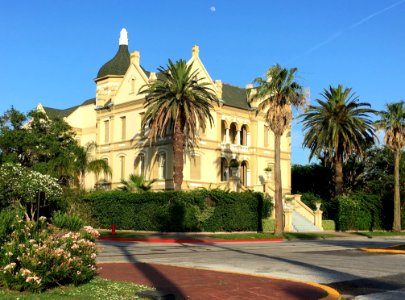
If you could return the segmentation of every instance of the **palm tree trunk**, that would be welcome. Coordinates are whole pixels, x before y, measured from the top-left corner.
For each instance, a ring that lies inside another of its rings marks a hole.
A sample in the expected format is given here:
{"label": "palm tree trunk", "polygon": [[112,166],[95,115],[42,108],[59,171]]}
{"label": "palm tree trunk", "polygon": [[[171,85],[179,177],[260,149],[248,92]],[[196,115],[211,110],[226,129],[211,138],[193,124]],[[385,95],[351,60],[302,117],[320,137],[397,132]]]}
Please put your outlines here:
{"label": "palm tree trunk", "polygon": [[336,158],[335,165],[335,196],[338,196],[343,194],[343,159],[342,155],[338,153]]}
{"label": "palm tree trunk", "polygon": [[274,172],[275,192],[275,214],[276,222],[274,235],[280,235],[284,232],[283,219],[283,215],[282,192],[282,185],[281,174],[280,157],[280,153],[281,135],[274,133],[275,138],[274,142],[275,150],[275,168]]}
{"label": "palm tree trunk", "polygon": [[183,127],[180,120],[176,120],[175,125],[173,136],[173,174],[174,190],[181,190],[183,179],[183,172],[184,160],[183,156],[184,150],[184,134],[182,131]]}
{"label": "palm tree trunk", "polygon": [[397,232],[401,231],[401,220],[400,199],[400,174],[399,172],[400,166],[401,150],[395,150],[394,154],[395,158],[394,163],[394,209],[393,224],[393,228],[392,226],[393,231]]}

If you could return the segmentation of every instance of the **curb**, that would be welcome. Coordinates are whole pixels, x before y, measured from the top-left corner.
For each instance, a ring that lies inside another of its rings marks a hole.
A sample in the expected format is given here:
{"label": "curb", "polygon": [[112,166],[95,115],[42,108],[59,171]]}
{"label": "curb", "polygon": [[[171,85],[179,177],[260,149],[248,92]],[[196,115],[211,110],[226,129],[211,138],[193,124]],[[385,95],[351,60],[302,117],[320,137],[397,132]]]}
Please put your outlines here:
{"label": "curb", "polygon": [[[173,264],[152,263],[155,265],[164,265],[176,267],[180,268],[184,268],[197,270],[201,270],[217,272],[232,274],[244,275],[249,276],[260,278],[264,278],[268,279],[292,282],[305,284],[322,289],[324,291],[328,295],[318,300],[340,300],[343,298],[338,291],[328,286],[312,282],[305,281],[301,280],[295,280],[270,276],[266,275],[262,275],[247,273],[231,271],[227,271],[217,270],[206,268],[201,267],[183,266],[171,265]],[[118,262],[101,262],[96,264],[113,264]]]}
{"label": "curb", "polygon": [[283,242],[284,240],[283,238],[261,239],[241,239],[235,240],[213,239],[147,239],[140,238],[108,237],[100,237],[96,240],[118,241],[123,242],[137,242],[160,243],[178,243],[199,244],[203,244],[226,243],[231,243],[264,242]]}
{"label": "curb", "polygon": [[395,254],[405,254],[405,250],[394,250],[379,248],[359,248],[360,252],[361,251],[372,253],[378,253]]}

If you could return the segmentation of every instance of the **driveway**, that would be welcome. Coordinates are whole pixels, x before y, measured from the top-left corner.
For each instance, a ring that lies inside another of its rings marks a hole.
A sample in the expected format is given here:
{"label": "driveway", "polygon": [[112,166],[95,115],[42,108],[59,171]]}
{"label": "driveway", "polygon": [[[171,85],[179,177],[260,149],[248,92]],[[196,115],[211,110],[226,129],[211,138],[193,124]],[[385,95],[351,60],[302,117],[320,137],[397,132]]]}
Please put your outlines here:
{"label": "driveway", "polygon": [[330,286],[338,290],[341,294],[357,296],[356,299],[405,299],[405,255],[370,253],[360,251],[356,248],[371,247],[382,247],[405,242],[404,238],[377,238],[369,239],[361,237],[355,238],[297,241],[287,241],[279,243],[229,243],[207,244],[163,244],[99,241],[98,245],[103,249],[98,258],[98,262],[139,262],[165,264],[176,266],[189,266],[214,270],[229,271],[249,274],[266,275],[283,278],[316,282]]}

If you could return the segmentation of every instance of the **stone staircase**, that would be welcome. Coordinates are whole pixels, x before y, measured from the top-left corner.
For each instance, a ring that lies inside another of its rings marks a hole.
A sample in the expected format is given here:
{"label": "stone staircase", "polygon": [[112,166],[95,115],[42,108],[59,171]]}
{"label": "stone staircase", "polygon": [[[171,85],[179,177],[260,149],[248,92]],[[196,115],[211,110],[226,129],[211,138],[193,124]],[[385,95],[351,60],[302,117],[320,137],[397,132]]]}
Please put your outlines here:
{"label": "stone staircase", "polygon": [[292,211],[292,223],[293,231],[296,232],[317,232],[321,231],[321,229],[317,227],[311,222],[306,218],[296,211]]}

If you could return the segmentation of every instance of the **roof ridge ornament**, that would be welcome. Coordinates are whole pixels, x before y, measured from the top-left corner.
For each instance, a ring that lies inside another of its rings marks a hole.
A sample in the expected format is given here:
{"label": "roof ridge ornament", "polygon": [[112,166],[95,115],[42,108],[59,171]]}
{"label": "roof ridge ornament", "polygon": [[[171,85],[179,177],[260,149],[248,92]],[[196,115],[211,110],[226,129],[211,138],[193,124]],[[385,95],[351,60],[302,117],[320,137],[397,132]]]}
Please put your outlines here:
{"label": "roof ridge ornament", "polygon": [[122,28],[122,30],[120,32],[119,45],[128,45],[128,34],[126,29],[124,28]]}

